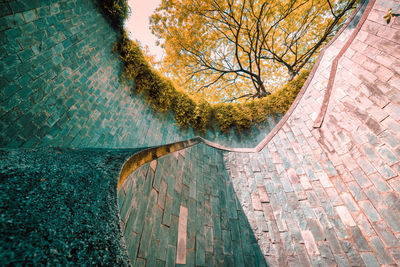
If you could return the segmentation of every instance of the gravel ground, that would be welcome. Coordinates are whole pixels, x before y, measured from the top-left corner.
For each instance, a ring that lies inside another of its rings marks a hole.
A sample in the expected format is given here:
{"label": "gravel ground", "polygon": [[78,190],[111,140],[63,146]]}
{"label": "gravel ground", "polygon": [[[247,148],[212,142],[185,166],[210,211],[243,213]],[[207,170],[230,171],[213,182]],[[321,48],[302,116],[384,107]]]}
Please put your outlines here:
{"label": "gravel ground", "polygon": [[80,265],[93,265],[124,266],[129,264],[124,245],[121,238],[116,197],[116,190],[119,173],[124,161],[138,150],[120,150],[86,149],[80,150],[51,148],[53,149],[32,149],[28,150],[18,149],[0,149],[0,265]]}

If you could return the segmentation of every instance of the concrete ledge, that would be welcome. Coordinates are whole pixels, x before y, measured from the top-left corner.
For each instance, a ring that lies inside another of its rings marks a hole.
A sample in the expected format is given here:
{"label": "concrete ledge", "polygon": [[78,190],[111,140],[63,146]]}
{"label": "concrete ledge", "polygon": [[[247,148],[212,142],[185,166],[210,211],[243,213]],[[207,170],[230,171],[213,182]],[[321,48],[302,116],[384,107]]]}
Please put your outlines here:
{"label": "concrete ledge", "polygon": [[127,177],[134,171],[139,167],[145,164],[162,156],[184,149],[192,146],[200,142],[200,138],[195,138],[183,141],[151,148],[146,149],[130,157],[124,164],[121,170],[118,182],[118,191]]}

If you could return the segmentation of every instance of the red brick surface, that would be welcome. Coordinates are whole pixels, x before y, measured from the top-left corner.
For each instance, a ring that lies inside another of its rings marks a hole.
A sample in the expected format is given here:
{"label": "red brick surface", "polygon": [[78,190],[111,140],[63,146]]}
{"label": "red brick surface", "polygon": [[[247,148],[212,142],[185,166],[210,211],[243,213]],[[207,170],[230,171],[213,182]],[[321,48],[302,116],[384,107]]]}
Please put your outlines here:
{"label": "red brick surface", "polygon": [[[371,11],[352,42],[339,60],[325,116],[320,128],[313,129],[314,122],[323,102],[333,60],[340,53],[353,31],[347,29],[326,51],[317,70],[304,95],[294,111],[261,152],[252,154],[227,153],[225,160],[233,181],[241,203],[252,201],[253,205],[242,206],[248,218],[259,218],[255,216],[261,202],[264,214],[262,218],[268,225],[268,232],[261,231],[257,222],[250,222],[269,266],[285,266],[289,265],[306,266],[310,265],[327,266],[368,266],[400,264],[400,80],[400,17],[393,17],[390,24],[386,24],[383,18],[389,8],[399,9],[400,1],[377,0],[373,5]],[[255,162],[260,168],[263,186],[252,187],[252,173],[248,174],[245,181],[239,172]],[[251,199],[245,199],[248,194]]]}

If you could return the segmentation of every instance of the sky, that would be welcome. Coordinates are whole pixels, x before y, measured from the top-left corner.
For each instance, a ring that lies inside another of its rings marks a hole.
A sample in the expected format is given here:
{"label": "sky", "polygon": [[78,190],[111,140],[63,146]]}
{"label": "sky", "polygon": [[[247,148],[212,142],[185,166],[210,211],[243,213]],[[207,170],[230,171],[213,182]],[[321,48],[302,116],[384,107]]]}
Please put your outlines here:
{"label": "sky", "polygon": [[128,4],[131,9],[131,15],[125,23],[125,27],[128,31],[130,33],[129,36],[132,40],[139,40],[142,45],[148,45],[150,50],[151,54],[155,55],[157,60],[161,60],[163,53],[163,49],[155,45],[157,39],[151,32],[149,22],[149,18],[162,1],[160,0],[128,0]]}

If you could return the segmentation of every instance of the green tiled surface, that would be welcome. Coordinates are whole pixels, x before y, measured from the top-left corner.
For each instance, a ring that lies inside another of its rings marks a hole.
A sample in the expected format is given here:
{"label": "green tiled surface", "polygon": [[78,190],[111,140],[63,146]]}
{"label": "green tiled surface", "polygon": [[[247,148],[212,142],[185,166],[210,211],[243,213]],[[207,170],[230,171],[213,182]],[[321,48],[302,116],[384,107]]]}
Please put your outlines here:
{"label": "green tiled surface", "polygon": [[[0,88],[0,147],[42,147],[51,146],[74,147],[144,147],[163,144],[187,139],[196,135],[192,130],[180,130],[176,125],[172,114],[155,114],[140,96],[130,96],[132,86],[123,86],[121,80],[121,64],[116,53],[111,52],[117,36],[101,12],[96,0],[49,0],[45,1],[19,0],[20,1],[2,3],[0,9],[0,31],[1,36],[0,47]],[[226,136],[210,132],[205,136],[210,140],[234,147],[255,146],[277,122],[272,118],[259,130],[256,126],[250,135],[244,134],[240,137],[234,135]]]}
{"label": "green tiled surface", "polygon": [[[176,250],[178,234],[179,208],[182,205],[188,208],[188,212],[186,244],[186,266],[214,266],[218,265],[237,266],[266,266],[265,261],[245,215],[238,201],[228,174],[223,163],[223,152],[209,147],[203,144],[199,144],[185,150],[158,158],[154,176],[154,171],[148,164],[144,165],[131,174],[119,190],[119,194],[121,214],[129,214],[128,218],[122,215],[124,236],[133,265],[144,260],[150,265],[157,262],[175,265]],[[150,195],[143,193],[147,184],[152,184]]]}

